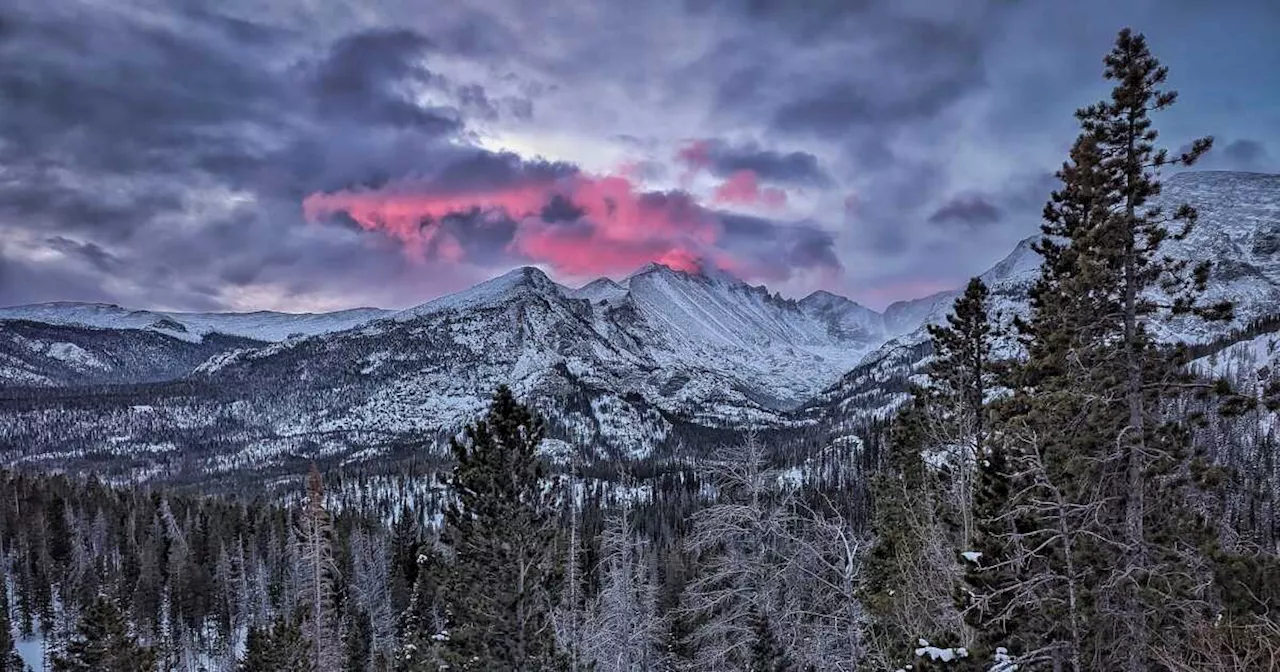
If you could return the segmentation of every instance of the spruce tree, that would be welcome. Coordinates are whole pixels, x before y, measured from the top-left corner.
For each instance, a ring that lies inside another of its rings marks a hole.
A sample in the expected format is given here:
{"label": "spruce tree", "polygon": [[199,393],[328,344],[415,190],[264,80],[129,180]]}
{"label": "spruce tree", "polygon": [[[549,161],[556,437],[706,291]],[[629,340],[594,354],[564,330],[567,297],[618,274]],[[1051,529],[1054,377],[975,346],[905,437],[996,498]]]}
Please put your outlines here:
{"label": "spruce tree", "polygon": [[368,613],[360,610],[354,610],[350,615],[351,626],[346,633],[346,650],[344,671],[349,672],[364,672],[370,668],[373,659],[372,640],[372,623]]}
{"label": "spruce tree", "polygon": [[531,671],[556,667],[556,647],[550,618],[558,582],[553,496],[545,466],[535,452],[545,433],[545,423],[533,410],[517,402],[510,388],[501,385],[495,393],[487,417],[465,428],[465,440],[452,439],[451,447],[456,463],[449,481],[454,497],[445,511],[445,526],[442,541],[452,554],[446,597],[449,629],[445,645],[446,656],[456,670]]}
{"label": "spruce tree", "polygon": [[408,599],[408,606],[400,615],[398,624],[403,643],[399,661],[405,669],[416,671],[436,670],[443,665],[443,644],[448,635],[445,592],[449,583],[450,569],[436,543],[423,544],[415,553],[417,562],[412,594]]}
{"label": "spruce tree", "polygon": [[90,605],[81,618],[74,637],[66,646],[65,654],[54,659],[52,668],[56,672],[150,672],[156,669],[154,653],[150,649],[139,645],[128,631],[124,617],[114,603],[105,596],[98,596]]}
{"label": "spruce tree", "polygon": [[938,519],[938,493],[942,490],[936,476],[922,458],[928,434],[924,395],[919,393],[916,399],[903,409],[893,421],[885,464],[873,479],[874,517],[872,524],[876,540],[866,557],[862,571],[861,600],[872,618],[868,636],[874,664],[896,668],[911,662],[914,645],[921,637],[933,642],[957,642],[962,624],[952,601],[949,572],[955,564],[954,551],[945,535],[945,527]]}
{"label": "spruce tree", "polygon": [[931,432],[930,449],[943,451],[949,458],[946,464],[946,506],[942,514],[959,532],[958,543],[967,547],[974,536],[973,494],[977,463],[986,457],[988,425],[987,395],[996,382],[992,354],[995,329],[988,312],[989,290],[979,277],[970,279],[962,296],[957,299],[945,325],[928,325],[935,357],[926,369],[929,379],[928,385],[916,391],[929,417],[927,425]]}

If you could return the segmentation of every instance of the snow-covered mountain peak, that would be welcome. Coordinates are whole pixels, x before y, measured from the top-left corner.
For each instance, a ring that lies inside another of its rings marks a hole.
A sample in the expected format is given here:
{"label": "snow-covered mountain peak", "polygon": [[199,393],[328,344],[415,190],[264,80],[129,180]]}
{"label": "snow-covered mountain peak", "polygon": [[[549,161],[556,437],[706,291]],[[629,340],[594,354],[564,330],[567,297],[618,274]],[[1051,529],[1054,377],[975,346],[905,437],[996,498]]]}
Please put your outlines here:
{"label": "snow-covered mountain peak", "polygon": [[626,276],[621,284],[630,286],[631,281],[637,278],[652,276],[677,277],[693,280],[728,285],[746,285],[745,281],[728,271],[709,264],[701,264],[697,268],[689,270],[675,268],[659,262],[650,262]]}
{"label": "snow-covered mountain peak", "polygon": [[460,310],[489,305],[494,305],[528,295],[556,296],[563,298],[571,295],[572,291],[554,282],[541,269],[525,265],[464,290],[438,298],[416,307],[398,313],[394,318],[403,321],[448,310]]}
{"label": "snow-covered mountain peak", "polygon": [[649,262],[627,275],[621,284],[628,285],[633,278],[644,275],[666,273],[675,273],[674,269],[657,262]]}
{"label": "snow-covered mountain peak", "polygon": [[568,290],[567,295],[573,298],[584,299],[594,304],[599,302],[614,303],[627,295],[627,288],[607,277],[603,277],[592,281],[576,289]]}
{"label": "snow-covered mountain peak", "polygon": [[1041,235],[1034,235],[1021,240],[1009,254],[979,277],[989,286],[1000,283],[1031,281],[1038,275],[1041,262],[1041,256],[1033,249],[1033,245],[1041,239]]}
{"label": "snow-covered mountain peak", "polygon": [[876,312],[848,298],[825,290],[817,290],[799,300],[799,305],[806,310],[825,311],[841,311],[853,309],[860,309],[870,312]]}

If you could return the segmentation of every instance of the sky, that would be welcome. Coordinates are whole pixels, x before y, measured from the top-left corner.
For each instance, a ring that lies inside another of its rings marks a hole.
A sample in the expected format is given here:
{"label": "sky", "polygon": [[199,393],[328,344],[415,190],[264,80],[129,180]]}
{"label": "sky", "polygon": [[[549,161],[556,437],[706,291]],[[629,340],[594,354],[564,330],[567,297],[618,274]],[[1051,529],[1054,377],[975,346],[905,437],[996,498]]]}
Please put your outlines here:
{"label": "sky", "polygon": [[99,301],[147,309],[324,311],[360,306],[409,307],[527,264],[567,284],[625,275],[652,261],[687,270],[714,267],[794,297],[825,288],[874,308],[956,286],[993,264],[1038,227],[1039,213],[1077,129],[1071,112],[1106,95],[1101,60],[1122,26],[1145,33],[1182,97],[1155,120],[1164,145],[1176,150],[1202,134],[1215,136],[1216,147],[1197,168],[1280,172],[1280,4],[1272,0],[595,0],[220,0],[8,0],[0,5],[0,305],[53,301]]}

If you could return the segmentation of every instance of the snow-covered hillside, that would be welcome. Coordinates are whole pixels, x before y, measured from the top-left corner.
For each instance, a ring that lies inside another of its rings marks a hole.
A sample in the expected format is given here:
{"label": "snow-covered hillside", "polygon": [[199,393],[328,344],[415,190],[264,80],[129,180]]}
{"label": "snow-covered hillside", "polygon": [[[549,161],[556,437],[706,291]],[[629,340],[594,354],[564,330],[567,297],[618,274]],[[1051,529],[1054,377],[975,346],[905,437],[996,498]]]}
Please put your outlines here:
{"label": "snow-covered hillside", "polygon": [[[1194,318],[1167,319],[1151,326],[1158,339],[1165,342],[1207,343],[1257,319],[1280,313],[1280,175],[1213,171],[1175,173],[1167,178],[1157,204],[1167,212],[1186,202],[1198,210],[1199,220],[1186,240],[1166,242],[1166,254],[1176,259],[1209,260],[1213,265],[1205,301],[1228,300],[1235,302],[1235,320],[1225,323],[1206,323]],[[822,412],[842,418],[883,416],[901,399],[906,377],[920,366],[928,355],[926,325],[943,323],[960,291],[956,290],[890,306],[885,312],[888,323],[915,323],[911,330],[882,344],[836,384],[814,397],[805,413]],[[1038,274],[1040,258],[1031,247],[1038,235],[1022,240],[1009,255],[980,276],[991,291],[991,313],[1006,321],[1030,312],[1027,293]],[[999,344],[1000,355],[1013,356],[1017,347],[1008,339]]]}
{"label": "snow-covered hillside", "polygon": [[259,341],[213,333],[196,342],[177,338],[161,331],[104,329],[13,320],[0,323],[0,389],[20,387],[49,387],[140,383],[171,380],[184,377],[205,361],[221,353],[261,345]]}
{"label": "snow-covered hillside", "polygon": [[335,332],[349,329],[389,315],[393,312],[374,308],[360,308],[328,313],[285,313],[264,311],[245,313],[193,313],[132,310],[109,304],[67,302],[53,302],[0,308],[0,320],[22,320],[56,325],[152,331],[190,342],[198,342],[210,332],[268,342],[281,341],[293,336]]}

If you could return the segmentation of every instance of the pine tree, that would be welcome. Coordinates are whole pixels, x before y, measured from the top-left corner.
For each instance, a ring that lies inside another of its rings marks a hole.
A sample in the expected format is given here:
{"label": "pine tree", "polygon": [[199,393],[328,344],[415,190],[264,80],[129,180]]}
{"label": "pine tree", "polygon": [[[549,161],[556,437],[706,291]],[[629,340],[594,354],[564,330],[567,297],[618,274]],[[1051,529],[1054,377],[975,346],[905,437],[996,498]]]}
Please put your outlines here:
{"label": "pine tree", "polygon": [[[1230,317],[1230,303],[1200,306],[1196,296],[1203,290],[1211,269],[1206,261],[1187,274],[1187,262],[1174,262],[1158,255],[1166,238],[1184,239],[1196,221],[1196,211],[1186,204],[1169,214],[1148,205],[1150,199],[1160,194],[1159,168],[1173,164],[1190,165],[1212,146],[1212,138],[1196,140],[1189,151],[1175,158],[1154,145],[1158,136],[1149,115],[1175,103],[1177,93],[1162,89],[1169,71],[1149,52],[1144,36],[1125,28],[1105,61],[1104,77],[1116,83],[1110,98],[1078,112],[1085,133],[1096,139],[1103,166],[1114,178],[1116,206],[1102,224],[1099,238],[1087,252],[1116,273],[1115,290],[1121,310],[1124,394],[1129,417],[1120,440],[1125,448],[1124,540],[1129,547],[1124,559],[1123,614],[1128,669],[1140,672],[1149,668],[1153,632],[1163,628],[1148,616],[1153,606],[1169,608],[1168,601],[1151,593],[1149,579],[1158,578],[1151,571],[1166,562],[1158,546],[1165,532],[1149,527],[1168,524],[1167,513],[1154,508],[1147,491],[1186,459],[1186,441],[1178,428],[1162,427],[1159,406],[1164,396],[1154,389],[1167,379],[1165,358],[1155,351],[1146,323],[1161,309],[1173,314],[1193,313],[1212,320]],[[1164,306],[1148,297],[1154,289],[1170,298]],[[1167,603],[1158,606],[1147,603],[1150,597]]]}
{"label": "pine tree", "polygon": [[352,625],[346,633],[345,672],[363,672],[370,669],[373,657],[372,638],[373,629],[371,620],[366,612],[356,610],[351,616],[350,621]]}
{"label": "pine tree", "polygon": [[1228,305],[1200,306],[1195,299],[1208,276],[1207,265],[1191,270],[1158,254],[1163,240],[1188,234],[1196,213],[1185,205],[1167,216],[1147,204],[1159,191],[1158,168],[1173,163],[1191,164],[1209,146],[1209,139],[1195,142],[1191,151],[1174,160],[1153,145],[1156,135],[1147,114],[1170,105],[1176,96],[1159,90],[1167,73],[1149,53],[1142,38],[1124,30],[1106,61],[1105,77],[1118,81],[1110,100],[1077,112],[1084,128],[1059,176],[1063,184],[1045,208],[1044,238],[1036,247],[1045,260],[1032,293],[1032,317],[1019,324],[1029,356],[1008,381],[1016,393],[996,410],[1003,473],[992,467],[979,476],[993,496],[985,498],[978,535],[984,556],[968,574],[972,597],[969,614],[992,644],[1003,638],[1026,665],[1050,663],[1057,669],[1080,670],[1119,665],[1128,670],[1146,670],[1152,662],[1154,632],[1171,634],[1161,646],[1178,648],[1179,634],[1195,624],[1209,578],[1197,549],[1207,540],[1200,514],[1188,506],[1189,439],[1170,410],[1185,377],[1155,345],[1145,325],[1158,313],[1216,318],[1229,314]]}
{"label": "pine tree", "polygon": [[99,596],[91,603],[78,624],[75,637],[67,643],[65,654],[54,659],[52,668],[57,672],[149,672],[156,669],[154,654],[150,649],[139,645],[129,633],[124,617],[114,603],[104,596]]}
{"label": "pine tree", "polygon": [[[995,382],[995,368],[991,358],[995,328],[988,313],[989,292],[981,278],[970,279],[962,296],[957,299],[945,325],[929,325],[935,357],[926,369],[929,379],[928,385],[916,391],[929,418],[926,426],[931,429],[930,449],[948,456],[945,468],[942,497],[946,502],[940,514],[958,531],[957,544],[970,548],[975,535],[974,492],[978,472],[977,465],[988,458],[988,420],[987,397]],[[962,643],[971,644],[969,632],[963,632]]]}
{"label": "pine tree", "polygon": [[417,517],[419,513],[410,509],[407,504],[402,506],[392,527],[391,539],[390,582],[389,588],[392,612],[397,615],[403,614],[407,608],[417,579],[419,548],[422,542],[421,531]]}
{"label": "pine tree", "polygon": [[[976,660],[1003,646],[1021,655],[1043,648],[1066,669],[1079,669],[1064,661],[1080,659],[1082,643],[1067,633],[1080,625],[1082,600],[1071,600],[1074,560],[1078,546],[1095,537],[1107,538],[1110,522],[1098,502],[1115,500],[1117,482],[1101,455],[1109,444],[1102,438],[1120,430],[1122,418],[1101,411],[1089,399],[1115,386],[1111,365],[1115,351],[1102,316],[1115,313],[1115,300],[1096,288],[1109,282],[1107,265],[1087,256],[1084,241],[1092,240],[1115,199],[1094,138],[1083,134],[1072,149],[1071,158],[1058,173],[1062,183],[1045,209],[1044,237],[1035,246],[1044,259],[1040,275],[1030,291],[1032,317],[1016,321],[1028,355],[1021,365],[1012,368],[1004,381],[1016,394],[993,405],[992,418],[997,431],[978,470],[974,517],[973,560],[966,561],[961,603],[968,623],[977,630]],[[1069,641],[1065,645],[1052,631]]]}
{"label": "pine tree", "polygon": [[934,642],[959,643],[965,625],[955,605],[952,586],[960,580],[961,569],[956,562],[956,540],[941,519],[939,498],[944,489],[937,473],[926,464],[922,456],[931,434],[924,393],[920,393],[898,414],[890,428],[889,447],[884,465],[873,481],[875,541],[865,560],[861,598],[872,618],[868,636],[874,664],[897,667],[908,662],[916,642],[921,638]]}
{"label": "pine tree", "polygon": [[545,433],[544,421],[529,408],[517,402],[508,386],[497,389],[485,419],[465,428],[465,440],[452,439],[451,446],[456,463],[449,482],[455,498],[446,508],[443,542],[452,555],[447,587],[448,638],[444,643],[447,657],[457,669],[534,671],[555,667],[557,656],[551,621],[551,611],[559,581],[554,520],[554,489],[549,484],[545,466],[535,452]]}
{"label": "pine tree", "polygon": [[436,670],[444,665],[444,643],[448,637],[449,629],[446,610],[446,591],[450,576],[450,568],[443,556],[443,551],[434,541],[419,547],[417,556],[418,566],[414,573],[416,578],[408,605],[399,618],[399,630],[403,643],[399,658],[403,669],[417,671]]}
{"label": "pine tree", "polygon": [[969,281],[962,296],[957,299],[945,325],[928,325],[935,357],[926,369],[930,379],[931,402],[935,405],[943,403],[950,418],[958,427],[953,438],[967,444],[970,459],[983,454],[987,427],[985,407],[986,397],[993,384],[992,355],[993,324],[988,313],[989,290],[980,278],[975,277]]}

